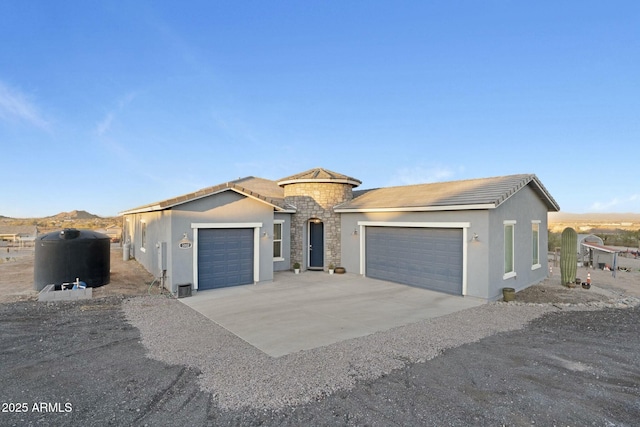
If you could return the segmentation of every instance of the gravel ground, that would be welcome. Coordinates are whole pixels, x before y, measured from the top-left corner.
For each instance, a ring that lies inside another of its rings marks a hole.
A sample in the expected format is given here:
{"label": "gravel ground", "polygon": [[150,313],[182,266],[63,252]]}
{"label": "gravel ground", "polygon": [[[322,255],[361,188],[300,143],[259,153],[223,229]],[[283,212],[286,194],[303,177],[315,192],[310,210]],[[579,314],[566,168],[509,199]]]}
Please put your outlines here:
{"label": "gravel ground", "polygon": [[[0,367],[0,401],[3,405],[0,425],[34,426],[183,425],[203,426],[396,425],[586,425],[635,426],[640,418],[640,308],[603,308],[604,303],[576,306],[492,304],[467,311],[468,316],[459,316],[461,331],[441,322],[425,322],[374,337],[348,341],[322,349],[273,359],[263,357],[238,339],[183,312],[174,317],[166,311],[177,301],[145,297],[125,299],[112,297],[79,302],[49,304],[22,302],[0,305]],[[506,327],[493,320],[495,329],[480,339],[475,324],[489,314],[515,324]],[[209,327],[215,332],[202,335],[213,341],[202,343],[212,355],[191,347],[183,335],[200,335]],[[138,316],[153,315],[144,321],[156,336],[151,338],[127,321],[135,307]],[[186,325],[174,321],[192,322],[198,334],[192,334]],[[161,350],[146,347],[153,341],[165,343]],[[529,316],[546,313],[518,329]],[[16,412],[15,404],[26,404],[25,412]],[[161,351],[166,361],[157,360]],[[369,347],[377,341],[381,348]]]}
{"label": "gravel ground", "polygon": [[169,425],[169,419],[180,420],[175,425],[198,425],[198,420],[206,419],[211,400],[209,394],[201,391],[197,383],[198,372],[182,365],[169,365],[146,358],[146,349],[140,344],[140,332],[124,320],[121,297],[110,297],[83,301],[58,303],[18,302],[11,304],[0,304],[0,364],[2,368],[0,374],[0,426],[86,426]]}
{"label": "gravel ground", "polygon": [[[588,290],[561,288],[555,277],[517,294],[515,303],[494,303],[333,345],[276,358],[264,354],[174,299],[158,296],[133,296],[147,293],[147,284],[137,285],[135,263],[115,266],[116,285],[93,300],[61,303],[38,303],[21,296],[17,302],[0,303],[0,404],[0,425],[358,425],[595,425],[634,426],[640,418],[640,320],[638,271],[618,275],[614,281],[610,273],[593,271],[592,278],[597,285]],[[18,270],[13,262],[0,271]]]}
{"label": "gravel ground", "polygon": [[244,407],[278,409],[315,400],[339,390],[352,388],[357,381],[374,379],[413,362],[422,362],[433,358],[446,349],[475,341],[498,332],[519,329],[529,320],[556,309],[547,305],[523,306],[491,304],[458,313],[323,347],[274,358],[268,356],[176,300],[139,298],[127,301],[123,306],[128,321],[141,331],[143,345],[148,349],[150,357],[171,364],[185,364],[201,371],[200,383],[203,388],[213,393],[217,404],[224,409],[239,409]]}
{"label": "gravel ground", "polygon": [[316,400],[340,390],[349,390],[359,381],[376,379],[408,364],[423,362],[434,358],[446,349],[477,341],[497,333],[521,329],[530,321],[550,312],[578,310],[583,311],[597,310],[607,307],[632,307],[638,305],[637,298],[627,297],[605,302],[537,304],[525,303],[492,303],[429,320],[311,350],[303,351],[277,358],[271,358],[198,313],[175,300],[152,298],[139,298],[127,300],[123,307],[127,320],[141,331],[143,345],[149,350],[149,357],[171,364],[185,364],[201,372],[200,383],[202,388],[212,393],[218,406],[224,409],[280,409]]}

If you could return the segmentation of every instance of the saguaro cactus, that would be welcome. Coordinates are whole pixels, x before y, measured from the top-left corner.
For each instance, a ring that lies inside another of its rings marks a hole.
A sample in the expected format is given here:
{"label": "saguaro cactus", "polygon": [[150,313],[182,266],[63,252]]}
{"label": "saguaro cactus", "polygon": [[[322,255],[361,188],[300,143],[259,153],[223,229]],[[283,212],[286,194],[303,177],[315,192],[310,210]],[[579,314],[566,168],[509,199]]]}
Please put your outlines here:
{"label": "saguaro cactus", "polygon": [[573,228],[568,227],[563,230],[562,234],[560,260],[561,275],[562,285],[566,285],[575,282],[577,269],[577,233]]}

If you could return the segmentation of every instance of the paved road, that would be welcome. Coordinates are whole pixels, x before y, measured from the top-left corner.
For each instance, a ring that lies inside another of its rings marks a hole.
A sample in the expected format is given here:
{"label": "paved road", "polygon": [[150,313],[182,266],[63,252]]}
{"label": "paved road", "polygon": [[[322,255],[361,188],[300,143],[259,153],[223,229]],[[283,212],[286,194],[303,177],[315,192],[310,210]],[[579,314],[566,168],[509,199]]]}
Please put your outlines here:
{"label": "paved road", "polygon": [[263,411],[222,412],[213,404],[212,396],[199,390],[196,372],[182,366],[169,365],[146,358],[138,331],[125,322],[120,307],[121,299],[109,298],[81,302],[50,305],[28,302],[0,305],[0,404],[0,425],[240,425],[461,425],[600,425],[633,426],[640,420],[640,335],[636,332],[640,319],[640,309],[610,309],[594,312],[556,312],[535,321],[524,330],[495,335],[481,341],[446,351],[443,355],[425,363],[411,365],[377,380],[358,384],[354,390],[339,392],[318,402],[277,412]]}

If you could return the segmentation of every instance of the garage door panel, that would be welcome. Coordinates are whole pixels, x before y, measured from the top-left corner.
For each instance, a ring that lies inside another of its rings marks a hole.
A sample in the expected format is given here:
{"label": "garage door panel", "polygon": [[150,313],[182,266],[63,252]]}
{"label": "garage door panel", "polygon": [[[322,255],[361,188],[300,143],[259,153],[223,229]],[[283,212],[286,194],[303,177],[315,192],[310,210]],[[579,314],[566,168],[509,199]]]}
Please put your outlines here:
{"label": "garage door panel", "polygon": [[365,237],[366,270],[365,274],[369,277],[396,282],[459,295],[462,293],[462,229],[456,229],[393,227],[367,227]]}
{"label": "garage door panel", "polygon": [[202,290],[241,285],[253,283],[253,238],[254,231],[250,228],[228,229],[217,229],[200,229],[198,233],[198,289]]}

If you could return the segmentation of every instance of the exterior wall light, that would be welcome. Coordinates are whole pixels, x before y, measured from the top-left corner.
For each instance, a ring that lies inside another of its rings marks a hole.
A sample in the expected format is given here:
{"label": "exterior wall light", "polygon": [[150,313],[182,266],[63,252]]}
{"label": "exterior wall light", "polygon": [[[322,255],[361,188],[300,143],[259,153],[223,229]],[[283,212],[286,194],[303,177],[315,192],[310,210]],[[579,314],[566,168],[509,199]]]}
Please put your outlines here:
{"label": "exterior wall light", "polygon": [[178,243],[178,247],[182,249],[189,249],[192,247],[192,243],[190,239],[188,238],[187,233],[183,233],[183,237]]}

